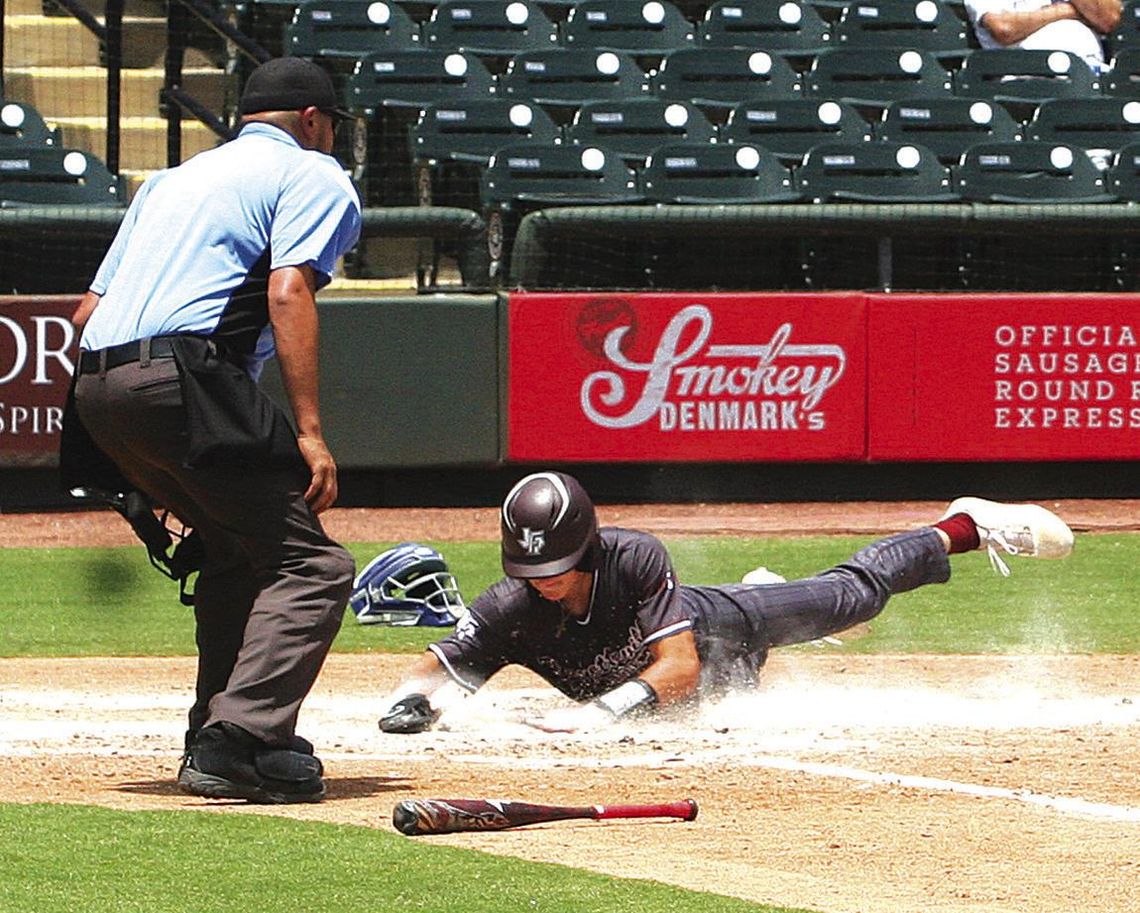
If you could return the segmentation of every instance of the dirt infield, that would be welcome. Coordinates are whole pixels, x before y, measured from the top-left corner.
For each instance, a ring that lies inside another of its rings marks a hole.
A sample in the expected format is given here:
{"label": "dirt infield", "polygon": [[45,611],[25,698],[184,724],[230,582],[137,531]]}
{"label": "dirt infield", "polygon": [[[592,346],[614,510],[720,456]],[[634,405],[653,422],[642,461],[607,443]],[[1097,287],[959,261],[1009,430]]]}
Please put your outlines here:
{"label": "dirt infield", "polygon": [[[193,659],[0,660],[0,800],[82,802],[132,809],[168,808],[285,815],[389,829],[393,803],[412,796],[473,796],[582,804],[695,797],[702,807],[696,822],[567,822],[506,832],[417,839],[572,865],[829,913],[1135,912],[1140,902],[1140,656],[867,656],[845,655],[840,648],[776,652],[756,693],[704,707],[697,719],[659,718],[587,737],[550,736],[517,722],[529,710],[553,706],[563,700],[535,677],[513,671],[443,718],[440,730],[415,736],[381,735],[374,724],[387,690],[397,682],[410,657],[333,655],[302,715],[301,732],[315,740],[328,769],[329,797],[322,805],[274,809],[211,803],[179,795],[172,786],[194,667]],[[603,507],[602,522],[640,526],[664,534],[843,532],[872,535],[930,521],[941,504]],[[496,511],[342,511],[331,511],[326,522],[334,536],[357,541],[445,540],[496,535]],[[132,542],[124,523],[108,514],[56,514],[44,517],[0,516],[0,544]],[[1137,502],[1071,502],[1054,505],[1078,532],[1136,528]]]}

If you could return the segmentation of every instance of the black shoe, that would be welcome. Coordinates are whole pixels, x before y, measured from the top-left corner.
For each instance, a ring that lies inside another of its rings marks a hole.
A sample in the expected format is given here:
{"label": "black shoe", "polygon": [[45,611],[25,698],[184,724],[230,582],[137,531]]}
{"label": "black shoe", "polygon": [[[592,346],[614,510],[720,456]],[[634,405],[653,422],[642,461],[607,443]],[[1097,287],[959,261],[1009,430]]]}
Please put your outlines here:
{"label": "black shoe", "polygon": [[[314,757],[315,751],[313,744],[302,736],[294,734],[290,739],[288,747],[291,751]],[[184,749],[179,770],[179,776],[186,765],[194,741],[201,729],[187,729],[184,738]],[[318,776],[323,775],[323,767],[318,772]],[[319,765],[320,760],[316,759]]]}
{"label": "black shoe", "polygon": [[195,736],[179,770],[178,783],[183,792],[209,798],[240,799],[259,804],[278,804],[320,801],[325,793],[321,762],[311,754],[270,747],[236,725],[222,722],[204,728]]}

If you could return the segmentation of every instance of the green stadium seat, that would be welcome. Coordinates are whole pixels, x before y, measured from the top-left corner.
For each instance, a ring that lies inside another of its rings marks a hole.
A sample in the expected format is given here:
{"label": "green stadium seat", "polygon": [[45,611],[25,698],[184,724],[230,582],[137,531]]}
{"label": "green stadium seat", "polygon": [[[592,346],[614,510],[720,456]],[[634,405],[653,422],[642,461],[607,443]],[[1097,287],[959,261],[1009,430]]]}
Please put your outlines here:
{"label": "green stadium seat", "polygon": [[502,147],[523,142],[555,142],[560,136],[560,129],[542,108],[524,101],[495,98],[440,103],[424,108],[410,134],[412,152],[416,158],[432,161],[454,160],[485,164],[493,152]]}
{"label": "green stadium seat", "polygon": [[642,173],[642,189],[648,202],[687,204],[772,203],[792,202],[800,197],[792,180],[792,172],[771,151],[748,144],[679,143],[664,146],[651,154]]}
{"label": "green stadium seat", "polygon": [[1121,16],[1116,28],[1106,35],[1103,40],[1106,56],[1111,60],[1121,53],[1129,49],[1140,48],[1140,0],[1126,0],[1122,7]]}
{"label": "green stadium seat", "polygon": [[839,47],[866,48],[875,47],[910,48],[936,52],[940,57],[950,55],[960,58],[969,52],[969,27],[957,14],[938,0],[859,0],[846,7],[834,29],[834,44]]}
{"label": "green stadium seat", "polygon": [[813,5],[797,0],[718,0],[709,7],[699,25],[698,34],[700,45],[708,47],[745,47],[777,52],[785,56],[812,56],[831,46],[832,40],[830,27]]}
{"label": "green stadium seat", "polygon": [[1100,93],[1099,78],[1081,57],[1071,52],[1055,50],[1034,50],[1015,48],[998,48],[970,54],[955,73],[954,86],[955,94],[966,97],[991,99],[1000,103],[1035,105],[1050,98],[1096,98]]}
{"label": "green stadium seat", "polygon": [[509,97],[533,100],[541,104],[575,108],[590,100],[638,97],[646,92],[647,76],[631,55],[618,51],[578,48],[559,48],[540,51],[529,51],[516,55],[508,62],[506,70],[498,79],[499,93]]}
{"label": "green stadium seat", "polygon": [[690,103],[653,98],[640,98],[588,102],[578,110],[566,131],[569,142],[580,145],[597,145],[610,150],[636,167],[642,165],[649,154],[662,145],[679,142],[708,143],[716,137],[716,128],[698,108]]}
{"label": "green stadium seat", "polygon": [[435,49],[462,50],[481,55],[510,56],[523,51],[549,48],[558,45],[558,28],[539,5],[528,0],[441,0],[424,26],[425,46]]}
{"label": "green stadium seat", "polygon": [[667,0],[648,0],[642,4],[627,0],[581,0],[570,9],[561,31],[561,41],[567,47],[606,48],[623,51],[637,55],[660,55],[672,50],[692,46],[696,39],[696,27],[684,17],[680,10]]}
{"label": "green stadium seat", "polygon": [[864,143],[823,143],[811,149],[795,173],[802,197],[813,202],[949,202],[958,199],[952,187],[950,169],[930,150],[915,144],[884,142]]}
{"label": "green stadium seat", "polygon": [[805,77],[805,93],[812,97],[843,100],[855,105],[881,109],[889,106],[892,101],[911,99],[947,98],[953,95],[953,85],[950,73],[931,51],[894,48],[859,48],[846,47],[831,49],[820,54]]}
{"label": "green stadium seat", "polygon": [[852,105],[842,102],[802,98],[743,103],[733,108],[719,131],[721,142],[754,144],[768,149],[786,164],[798,164],[811,147],[824,142],[860,142],[872,139],[872,126]]}
{"label": "green stadium seat", "polygon": [[1109,69],[1101,74],[1102,90],[1104,95],[1113,97],[1140,98],[1140,47],[1130,47],[1122,50],[1116,54]]}
{"label": "green stadium seat", "polygon": [[1117,200],[1131,202],[1140,202],[1140,141],[1123,146],[1115,155],[1107,174],[1107,187]]}
{"label": "green stadium seat", "polygon": [[1055,99],[1044,102],[1038,107],[1024,130],[1025,139],[1069,144],[1099,155],[1107,162],[1112,153],[1132,143],[1140,142],[1140,101],[1120,98],[1096,98],[1092,99]]}
{"label": "green stadium seat", "polygon": [[358,58],[383,49],[417,49],[420,45],[420,28],[400,6],[383,0],[304,0],[298,6],[292,20],[285,30],[284,44],[287,54],[312,58],[325,57]]}
{"label": "green stadium seat", "polygon": [[82,151],[52,146],[0,147],[0,206],[43,205],[123,206],[125,201],[120,180],[109,172],[101,160]]}
{"label": "green stadium seat", "polygon": [[0,148],[28,145],[61,145],[59,130],[48,127],[41,114],[33,106],[18,102],[0,99]]}
{"label": "green stadium seat", "polygon": [[347,83],[345,101],[350,110],[368,112],[383,107],[403,107],[420,108],[434,103],[491,96],[494,80],[491,73],[478,57],[465,52],[423,49],[373,52],[358,60]]}
{"label": "green stadium seat", "polygon": [[920,145],[932,150],[945,164],[955,164],[967,147],[979,142],[990,141],[1013,141],[1020,138],[1021,126],[1004,107],[986,99],[946,98],[895,101],[885,110],[881,121],[875,125],[875,137],[880,140]]}
{"label": "green stadium seat", "polygon": [[494,153],[483,175],[481,190],[483,203],[488,207],[509,206],[519,203],[537,203],[547,205],[625,203],[642,201],[634,171],[615,153],[597,146],[579,146],[556,143],[525,143],[507,146]]}
{"label": "green stadium seat", "polygon": [[766,51],[743,48],[724,48],[701,47],[679,50],[666,55],[660,67],[650,78],[650,92],[658,97],[674,100],[691,101],[697,104],[717,108],[730,108],[746,100],[798,97],[801,93],[801,82],[798,74],[784,58]]}
{"label": "green stadium seat", "polygon": [[1065,144],[1040,141],[984,142],[971,146],[954,169],[955,186],[962,199],[975,202],[1038,203],[1107,203],[1113,200],[1103,175],[1081,148]]}

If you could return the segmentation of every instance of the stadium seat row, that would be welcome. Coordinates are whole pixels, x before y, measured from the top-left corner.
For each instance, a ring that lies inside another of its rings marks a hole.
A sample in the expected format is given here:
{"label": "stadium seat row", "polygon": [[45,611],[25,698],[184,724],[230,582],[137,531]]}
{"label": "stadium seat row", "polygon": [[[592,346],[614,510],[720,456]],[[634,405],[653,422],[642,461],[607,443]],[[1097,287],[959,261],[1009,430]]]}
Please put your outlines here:
{"label": "stadium seat row", "polygon": [[932,52],[913,49],[831,49],[815,55],[804,72],[795,69],[783,56],[766,50],[735,48],[678,50],[666,55],[656,69],[643,70],[632,55],[617,51],[560,48],[519,53],[510,57],[502,74],[493,74],[477,55],[459,51],[396,51],[372,53],[356,62],[344,85],[346,106],[365,115],[381,107],[421,107],[435,103],[495,96],[529,100],[550,106],[577,106],[591,100],[651,96],[723,109],[750,100],[807,97],[836,99],[879,109],[899,99],[980,98],[1008,104],[1035,104],[1050,98],[1095,98],[1100,96],[1140,98],[1140,49],[1122,54],[1111,69],[1098,76],[1081,58],[1069,52],[1014,49],[978,51],[967,56],[953,73]]}
{"label": "stadium seat row", "polygon": [[687,47],[764,47],[785,52],[814,53],[831,46],[906,46],[947,52],[967,50],[971,45],[969,26],[949,7],[934,0],[874,0],[844,8],[832,25],[812,5],[791,0],[724,0],[711,6],[699,22],[690,21],[668,0],[633,3],[628,0],[583,0],[571,6],[563,22],[548,16],[540,4],[526,0],[442,0],[426,22],[419,23],[398,6],[381,0],[303,0],[284,32],[287,52],[305,56],[358,56],[371,51],[423,47],[486,54],[508,54],[557,46],[616,49],[636,53],[661,53]]}
{"label": "stadium seat row", "polygon": [[[399,3],[386,0],[301,0],[284,32],[285,52],[306,56],[360,56],[371,51],[430,48],[489,54],[510,54],[554,46],[600,48],[640,53],[660,53],[688,47],[760,47],[783,53],[815,53],[829,47],[909,47],[946,53],[963,52],[978,45],[960,4],[931,0],[864,0],[847,4],[802,2],[798,0],[720,0],[702,8],[699,18],[689,18],[680,6],[667,0],[580,0],[560,5],[559,16],[548,13],[551,5],[533,0],[441,0],[421,22]],[[1140,46],[1140,0],[1131,0],[1116,30],[1104,41],[1110,57],[1128,47]]]}
{"label": "stadium seat row", "polygon": [[576,111],[571,123],[562,128],[539,106],[499,99],[428,107],[408,133],[412,157],[423,162],[461,161],[485,165],[494,151],[509,143],[532,142],[603,146],[633,165],[667,143],[754,144],[772,152],[785,164],[798,164],[809,149],[824,142],[894,142],[915,144],[931,150],[943,164],[957,163],[965,149],[983,141],[1001,142],[1026,141],[1058,143],[1093,151],[1103,161],[1126,145],[1140,142],[1140,101],[1109,99],[1053,99],[1038,106],[1026,124],[1016,120],[1003,108],[985,101],[960,98],[893,102],[878,121],[868,121],[856,108],[842,101],[800,99],[745,103],[732,108],[723,124],[716,126],[692,103],[647,99],[588,102]]}
{"label": "stadium seat row", "polygon": [[1140,200],[1140,142],[1118,151],[1107,171],[1099,170],[1082,148],[1039,141],[977,143],[967,148],[955,165],[944,164],[932,150],[916,144],[883,141],[874,143],[824,142],[811,148],[800,162],[790,167],[770,150],[751,144],[672,143],[654,150],[638,169],[604,146],[542,143],[513,144],[494,152],[481,176],[481,199],[485,208],[642,202],[698,204],[815,202],[876,202],[1103,203]]}

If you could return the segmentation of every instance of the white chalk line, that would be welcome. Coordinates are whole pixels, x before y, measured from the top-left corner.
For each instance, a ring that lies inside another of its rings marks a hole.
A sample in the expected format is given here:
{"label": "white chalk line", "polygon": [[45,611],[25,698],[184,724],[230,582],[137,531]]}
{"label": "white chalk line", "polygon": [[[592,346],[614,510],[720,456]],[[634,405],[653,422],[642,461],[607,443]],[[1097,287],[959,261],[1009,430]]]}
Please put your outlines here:
{"label": "white chalk line", "polygon": [[946,792],[977,797],[1010,800],[1051,809],[1070,815],[1122,822],[1140,822],[1140,807],[1127,806],[1035,792],[1028,789],[1013,789],[973,784],[939,778],[878,772],[841,765],[802,761],[792,758],[761,757],[742,760],[742,765],[846,779],[880,785],[907,787],[937,792]]}

